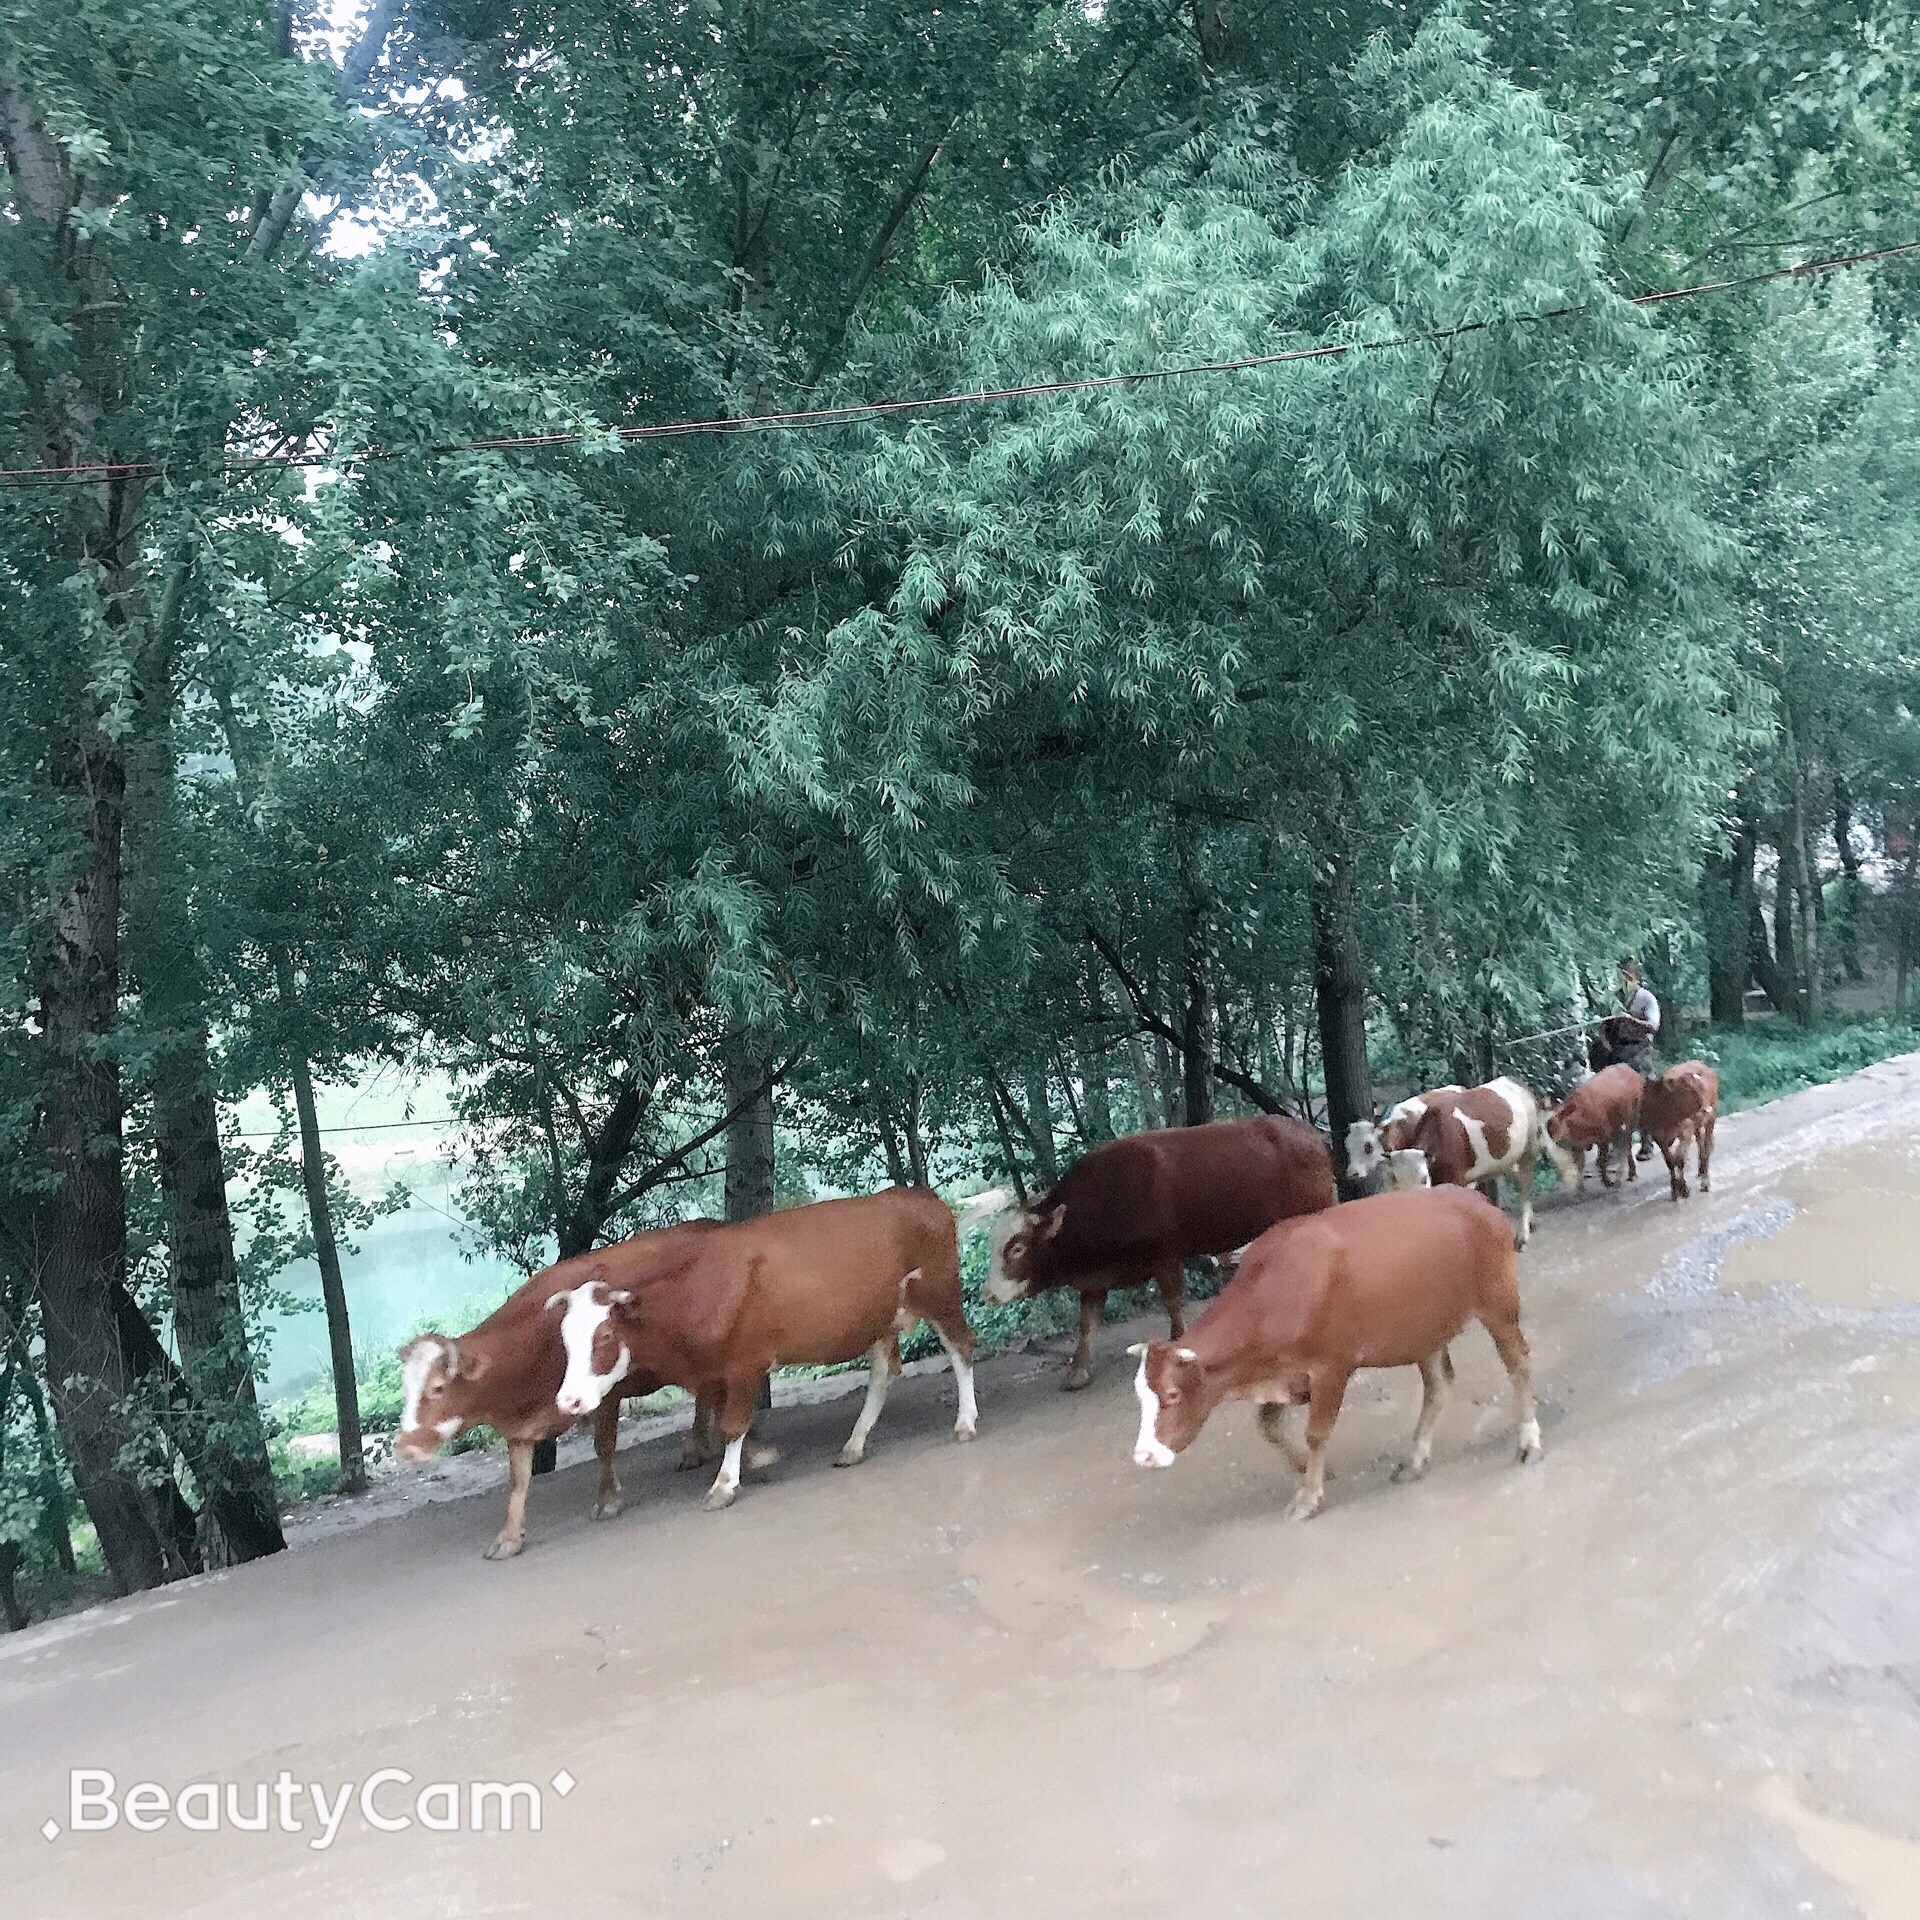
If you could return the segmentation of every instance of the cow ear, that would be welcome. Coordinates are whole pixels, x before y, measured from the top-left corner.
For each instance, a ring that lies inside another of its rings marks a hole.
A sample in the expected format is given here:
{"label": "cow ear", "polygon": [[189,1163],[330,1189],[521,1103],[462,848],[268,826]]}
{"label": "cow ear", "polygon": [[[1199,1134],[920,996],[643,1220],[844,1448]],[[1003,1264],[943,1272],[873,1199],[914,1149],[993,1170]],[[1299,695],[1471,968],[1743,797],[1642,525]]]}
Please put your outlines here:
{"label": "cow ear", "polygon": [[569,1291],[563,1290],[550,1296],[545,1303],[543,1311],[552,1311],[558,1308],[563,1310],[570,1297]]}
{"label": "cow ear", "polygon": [[1199,1361],[1197,1354],[1191,1349],[1184,1346],[1176,1349],[1176,1357],[1185,1363],[1198,1365]]}
{"label": "cow ear", "polygon": [[633,1301],[633,1294],[627,1290],[609,1291],[609,1303],[616,1306],[630,1306]]}
{"label": "cow ear", "polygon": [[1144,1359],[1149,1351],[1149,1342],[1137,1342],[1130,1345],[1126,1350],[1129,1356]]}
{"label": "cow ear", "polygon": [[458,1366],[452,1369],[459,1377],[469,1380],[476,1380],[484,1376],[491,1368],[491,1356],[483,1351],[459,1356]]}
{"label": "cow ear", "polygon": [[1054,1207],[1039,1231],[1039,1237],[1044,1241],[1049,1241],[1057,1235],[1064,1221],[1065,1207],[1061,1204]]}

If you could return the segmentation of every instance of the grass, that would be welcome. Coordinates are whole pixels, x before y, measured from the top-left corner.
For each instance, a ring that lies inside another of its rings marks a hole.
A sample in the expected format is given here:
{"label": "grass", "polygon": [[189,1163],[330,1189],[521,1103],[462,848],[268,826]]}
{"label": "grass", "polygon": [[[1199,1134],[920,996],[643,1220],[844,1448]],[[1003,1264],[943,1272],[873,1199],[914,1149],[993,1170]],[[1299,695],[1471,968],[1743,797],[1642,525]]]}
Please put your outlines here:
{"label": "grass", "polygon": [[1781,1019],[1753,1023],[1743,1029],[1696,1029],[1689,1037],[1686,1056],[1704,1058],[1720,1075],[1723,1114],[1760,1104],[1804,1088],[1830,1083],[1894,1055],[1920,1048],[1920,1028],[1882,1016],[1827,1024],[1811,1032]]}

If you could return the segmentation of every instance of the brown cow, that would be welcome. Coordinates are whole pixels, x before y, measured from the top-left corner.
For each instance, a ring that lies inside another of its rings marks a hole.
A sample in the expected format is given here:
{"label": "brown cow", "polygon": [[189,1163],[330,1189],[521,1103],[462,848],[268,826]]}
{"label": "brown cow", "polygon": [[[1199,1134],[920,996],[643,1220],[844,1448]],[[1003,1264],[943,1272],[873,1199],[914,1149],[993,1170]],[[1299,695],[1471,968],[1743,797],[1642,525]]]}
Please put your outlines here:
{"label": "brown cow", "polygon": [[[651,1261],[670,1258],[686,1239],[719,1224],[696,1220],[666,1231],[644,1234],[588,1255],[557,1263],[536,1274],[476,1327],[456,1338],[430,1331],[400,1349],[406,1403],[394,1450],[403,1460],[422,1465],[459,1434],[474,1426],[492,1426],[509,1444],[509,1496],[506,1522],[484,1556],[491,1560],[514,1557],[525,1545],[525,1510],[535,1444],[565,1432],[574,1418],[559,1412],[554,1401],[565,1373],[565,1352],[554,1317],[544,1312],[551,1300],[592,1274],[616,1272],[628,1277]],[[620,1512],[620,1491],[614,1467],[620,1398],[656,1392],[663,1382],[636,1373],[596,1412],[594,1434],[601,1475],[591,1517],[602,1521]],[[681,1466],[698,1466],[713,1458],[712,1404],[698,1405]],[[763,1465],[774,1456],[769,1448],[750,1464]]]}
{"label": "brown cow", "polygon": [[1710,1192],[1710,1161],[1717,1115],[1718,1073],[1698,1059],[1679,1063],[1645,1083],[1640,1112],[1641,1132],[1659,1145],[1669,1171],[1671,1196],[1676,1203],[1690,1195],[1685,1170],[1689,1143],[1697,1146],[1698,1174],[1701,1192]]}
{"label": "brown cow", "polygon": [[1081,1293],[1080,1339],[1064,1384],[1071,1391],[1091,1381],[1091,1344],[1109,1291],[1157,1281],[1176,1340],[1185,1327],[1184,1261],[1244,1247],[1278,1220],[1334,1206],[1338,1194],[1330,1152],[1322,1136],[1308,1123],[1282,1115],[1262,1117],[1146,1132],[1102,1143],[1084,1155],[1043,1199],[1004,1214],[992,1228],[990,1269],[982,1290],[987,1301],[1002,1305],[1061,1286]]}
{"label": "brown cow", "polygon": [[1596,1147],[1598,1171],[1603,1188],[1614,1184],[1609,1178],[1609,1158],[1616,1145],[1626,1163],[1628,1180],[1637,1177],[1630,1136],[1639,1118],[1644,1083],[1640,1074],[1622,1063],[1607,1067],[1578,1085],[1545,1120],[1541,1130],[1543,1145],[1562,1175],[1578,1190],[1584,1186],[1586,1148]]}
{"label": "brown cow", "polygon": [[1539,1106],[1530,1087],[1506,1075],[1478,1087],[1449,1086],[1418,1095],[1394,1107],[1379,1125],[1357,1121],[1348,1130],[1349,1171],[1361,1180],[1383,1164],[1392,1190],[1450,1185],[1473,1186],[1497,1204],[1499,1179],[1504,1174],[1515,1182],[1520,1214],[1515,1230],[1517,1246],[1525,1247],[1530,1239],[1535,1165],[1538,1148]]}
{"label": "brown cow", "polygon": [[919,1188],[892,1188],[869,1197],[820,1202],[717,1229],[685,1243],[676,1255],[626,1285],[612,1276],[590,1276],[549,1305],[559,1310],[567,1363],[556,1406],[564,1419],[591,1413],[635,1374],[679,1384],[714,1400],[727,1453],[705,1503],[710,1511],[732,1504],[739,1483],[742,1452],[759,1382],[780,1364],[833,1364],[868,1355],[871,1371],[866,1403],[836,1465],[859,1463],[900,1363],[898,1336],[921,1318],[929,1322],[952,1359],[959,1398],[955,1439],[971,1440],[977,1421],[971,1363],[975,1340],[962,1308],[955,1217],[935,1193]]}
{"label": "brown cow", "polygon": [[[1485,1326],[1510,1376],[1516,1401],[1519,1460],[1535,1460],[1542,1451],[1519,1301],[1513,1234],[1500,1210],[1475,1191],[1444,1188],[1378,1195],[1274,1227],[1250,1247],[1236,1274],[1183,1341],[1136,1345],[1140,1363],[1135,1385],[1142,1415],[1133,1459],[1142,1467],[1169,1467],[1223,1401],[1248,1400],[1259,1406],[1262,1430],[1303,1476],[1286,1517],[1309,1519],[1323,1503],[1325,1451],[1351,1375],[1362,1368],[1418,1366],[1425,1392],[1410,1456],[1394,1477],[1417,1478],[1427,1470],[1435,1427],[1453,1376],[1447,1345],[1475,1318]],[[1306,1453],[1286,1430],[1286,1409],[1306,1403]]]}

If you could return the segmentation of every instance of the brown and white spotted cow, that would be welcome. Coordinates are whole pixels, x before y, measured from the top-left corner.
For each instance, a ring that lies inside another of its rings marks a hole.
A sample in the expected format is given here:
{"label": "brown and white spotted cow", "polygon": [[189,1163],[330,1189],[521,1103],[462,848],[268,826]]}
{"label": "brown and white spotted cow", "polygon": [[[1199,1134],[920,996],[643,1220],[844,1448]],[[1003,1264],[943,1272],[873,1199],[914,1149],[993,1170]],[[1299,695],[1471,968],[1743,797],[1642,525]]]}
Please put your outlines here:
{"label": "brown and white spotted cow", "polygon": [[1516,1079],[1504,1076],[1478,1087],[1447,1086],[1418,1095],[1391,1110],[1381,1123],[1355,1122],[1348,1134],[1349,1169],[1357,1180],[1384,1166],[1390,1191],[1447,1186],[1474,1186],[1497,1205],[1500,1177],[1509,1177],[1517,1188],[1519,1219],[1515,1229],[1516,1245],[1523,1248],[1530,1241],[1533,1185],[1538,1146],[1539,1105],[1532,1091]]}
{"label": "brown and white spotted cow", "polygon": [[1584,1186],[1586,1149],[1594,1147],[1602,1187],[1615,1184],[1609,1177],[1611,1155],[1617,1150],[1626,1163],[1629,1181],[1637,1177],[1632,1151],[1631,1133],[1639,1120],[1644,1084],[1641,1075],[1626,1064],[1613,1064],[1578,1084],[1541,1124],[1541,1144],[1561,1173],[1578,1190]]}
{"label": "brown and white spotted cow", "polygon": [[[1475,1318],[1485,1326],[1513,1383],[1522,1463],[1542,1453],[1520,1304],[1513,1236],[1501,1212],[1478,1193],[1456,1189],[1380,1194],[1275,1226],[1249,1248],[1237,1272],[1183,1340],[1136,1345],[1140,1422],[1133,1458],[1140,1467],[1165,1468],[1193,1441],[1214,1409],[1229,1400],[1257,1405],[1262,1430],[1303,1477],[1286,1517],[1309,1519],[1323,1503],[1325,1451],[1352,1374],[1363,1369],[1416,1365],[1423,1376],[1424,1397],[1410,1456],[1394,1477],[1418,1478],[1429,1465],[1434,1431],[1453,1378],[1448,1345]],[[1304,1454],[1286,1427],[1289,1408],[1307,1405]]]}
{"label": "brown and white spotted cow", "polygon": [[1640,1106],[1641,1134],[1658,1144],[1669,1170],[1671,1198],[1677,1202],[1690,1196],[1685,1167],[1689,1145],[1696,1147],[1699,1183],[1702,1192],[1710,1192],[1710,1162],[1717,1115],[1718,1075],[1706,1062],[1695,1059],[1680,1063],[1646,1082]]}
{"label": "brown and white spotted cow", "polygon": [[[549,1303],[591,1276],[630,1279],[658,1260],[671,1260],[687,1240],[720,1224],[696,1220],[661,1232],[643,1234],[590,1254],[557,1263],[536,1274],[481,1323],[456,1338],[429,1331],[400,1348],[405,1402],[394,1450],[401,1459],[421,1465],[468,1428],[490,1425],[508,1442],[509,1496],[505,1524],[484,1556],[492,1561],[522,1552],[534,1446],[567,1431],[575,1417],[560,1413],[555,1400],[565,1373],[565,1348]],[[664,1382],[635,1372],[595,1413],[594,1434],[601,1475],[591,1518],[605,1520],[620,1512],[621,1497],[615,1469],[620,1399],[656,1391]],[[712,1403],[699,1403],[680,1465],[692,1468],[714,1458]],[[765,1448],[751,1464],[766,1464],[773,1451]]]}
{"label": "brown and white spotted cow", "polygon": [[1157,1281],[1176,1339],[1185,1327],[1184,1262],[1241,1249],[1278,1220],[1331,1207],[1338,1198],[1331,1155],[1323,1135],[1306,1122],[1286,1116],[1261,1117],[1150,1131],[1104,1142],[1084,1155],[1045,1196],[996,1220],[990,1232],[990,1268],[982,1289],[987,1301],[1000,1305],[1066,1286],[1081,1294],[1080,1339],[1063,1384],[1071,1391],[1090,1382],[1092,1342],[1108,1292]]}
{"label": "brown and white spotted cow", "polygon": [[712,1398],[727,1452],[705,1503],[713,1511],[731,1505],[739,1485],[743,1449],[759,1383],[779,1364],[834,1364],[867,1355],[871,1371],[866,1402],[836,1465],[858,1465],[900,1365],[898,1335],[924,1318],[952,1358],[958,1397],[955,1439],[972,1440],[978,1423],[971,1362],[975,1342],[962,1308],[955,1217],[935,1193],[919,1188],[891,1188],[870,1196],[814,1203],[708,1231],[635,1279],[591,1278],[550,1302],[565,1348],[566,1366],[556,1397],[557,1412],[567,1420],[591,1413],[635,1376],[664,1380]]}

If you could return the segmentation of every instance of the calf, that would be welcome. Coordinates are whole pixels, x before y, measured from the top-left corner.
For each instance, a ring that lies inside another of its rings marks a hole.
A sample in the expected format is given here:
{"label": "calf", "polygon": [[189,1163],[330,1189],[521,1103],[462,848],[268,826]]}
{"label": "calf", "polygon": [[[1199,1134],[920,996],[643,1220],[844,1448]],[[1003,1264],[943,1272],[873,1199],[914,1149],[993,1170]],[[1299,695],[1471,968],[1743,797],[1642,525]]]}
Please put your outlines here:
{"label": "calf", "polygon": [[975,1339],[962,1311],[955,1218],[938,1196],[925,1189],[895,1188],[862,1198],[827,1201],[712,1230],[683,1244],[675,1257],[630,1280],[587,1272],[571,1290],[553,1297],[567,1360],[555,1405],[568,1420],[594,1411],[635,1376],[674,1382],[713,1400],[726,1454],[705,1503],[710,1511],[732,1504],[738,1489],[743,1448],[759,1384],[777,1364],[837,1364],[867,1354],[871,1370],[866,1402],[836,1465],[858,1464],[900,1364],[898,1335],[925,1318],[952,1359],[958,1395],[955,1439],[971,1440],[978,1424],[971,1365]]}
{"label": "calf", "polygon": [[1109,1291],[1157,1281],[1175,1339],[1185,1327],[1184,1262],[1240,1249],[1278,1220],[1334,1206],[1338,1196],[1330,1153],[1322,1136],[1308,1123],[1282,1115],[1264,1117],[1145,1132],[1105,1142],[1082,1157],[1043,1199],[1004,1214],[990,1230],[990,1267],[982,1292],[999,1305],[1067,1286],[1081,1295],[1079,1342],[1064,1383],[1069,1391],[1085,1387],[1091,1379],[1092,1341]]}
{"label": "calf", "polygon": [[1541,1143],[1564,1177],[1572,1182],[1577,1192],[1584,1185],[1586,1148],[1596,1148],[1599,1174],[1603,1188],[1614,1184],[1609,1178],[1610,1155],[1617,1147],[1625,1161],[1629,1181],[1637,1177],[1630,1136],[1639,1119],[1644,1082],[1637,1070],[1620,1063],[1602,1069],[1576,1087],[1541,1124]]}
{"label": "calf", "polygon": [[[509,1495],[505,1524],[484,1556],[493,1561],[520,1554],[525,1540],[525,1511],[535,1444],[563,1433],[574,1421],[555,1405],[565,1370],[565,1353],[556,1322],[545,1312],[551,1300],[593,1273],[616,1272],[629,1277],[719,1223],[697,1220],[662,1232],[644,1234],[589,1255],[563,1261],[536,1274],[481,1323],[456,1338],[429,1331],[400,1349],[406,1403],[394,1448],[401,1459],[422,1465],[459,1434],[476,1425],[492,1426],[508,1443]],[[593,1429],[601,1476],[591,1517],[600,1521],[620,1512],[620,1491],[614,1467],[620,1398],[655,1392],[664,1382],[636,1372],[622,1383],[620,1395],[598,1408]],[[697,1407],[682,1466],[696,1465],[712,1457],[711,1404]]]}
{"label": "calf", "polygon": [[1376,1129],[1362,1122],[1349,1129],[1349,1164],[1357,1179],[1384,1165],[1390,1190],[1404,1190],[1432,1186],[1474,1186],[1497,1204],[1499,1179],[1503,1174],[1515,1182],[1520,1210],[1515,1245],[1524,1247],[1530,1239],[1539,1108],[1531,1089],[1511,1077],[1501,1077],[1475,1089],[1449,1085],[1396,1106]]}
{"label": "calf", "polygon": [[1645,1083],[1640,1110],[1641,1132],[1659,1146],[1669,1170],[1671,1197],[1676,1203],[1690,1195],[1685,1170],[1689,1143],[1697,1147],[1698,1173],[1701,1192],[1710,1192],[1710,1161],[1717,1115],[1718,1083],[1717,1073],[1703,1061],[1691,1060],[1676,1065]]}
{"label": "calf", "polygon": [[[1425,1391],[1410,1456],[1394,1477],[1418,1478],[1429,1465],[1433,1433],[1453,1377],[1448,1345],[1473,1319],[1485,1326],[1508,1372],[1515,1394],[1520,1461],[1538,1459],[1542,1451],[1519,1303],[1513,1235],[1499,1210],[1478,1193],[1452,1188],[1420,1193],[1389,1193],[1352,1202],[1320,1216],[1281,1223],[1254,1242],[1233,1278],[1184,1340],[1136,1345],[1140,1425],[1133,1458],[1140,1467],[1169,1467],[1223,1401],[1249,1400],[1259,1408],[1261,1429],[1303,1476],[1286,1517],[1309,1519],[1323,1504],[1325,1450],[1352,1373],[1365,1368],[1418,1366]],[[1286,1430],[1287,1409],[1307,1404],[1305,1453]]]}

